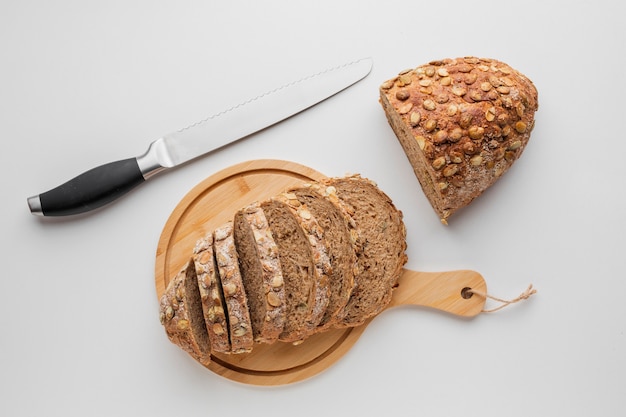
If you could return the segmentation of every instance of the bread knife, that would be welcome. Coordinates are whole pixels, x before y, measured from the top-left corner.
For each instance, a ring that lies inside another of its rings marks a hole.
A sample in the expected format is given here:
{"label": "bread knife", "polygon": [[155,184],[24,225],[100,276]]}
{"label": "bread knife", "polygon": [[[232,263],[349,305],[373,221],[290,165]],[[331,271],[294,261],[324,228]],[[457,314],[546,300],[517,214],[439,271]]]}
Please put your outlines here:
{"label": "bread knife", "polygon": [[296,114],[344,90],[367,76],[371,70],[372,58],[364,58],[331,68],[281,86],[177,131],[165,135],[151,143],[144,155],[108,163],[89,170],[53,189],[27,199],[31,213],[42,216],[63,216],[74,215],[90,211],[110,203],[157,174],[170,168],[180,165],[275,124]]}

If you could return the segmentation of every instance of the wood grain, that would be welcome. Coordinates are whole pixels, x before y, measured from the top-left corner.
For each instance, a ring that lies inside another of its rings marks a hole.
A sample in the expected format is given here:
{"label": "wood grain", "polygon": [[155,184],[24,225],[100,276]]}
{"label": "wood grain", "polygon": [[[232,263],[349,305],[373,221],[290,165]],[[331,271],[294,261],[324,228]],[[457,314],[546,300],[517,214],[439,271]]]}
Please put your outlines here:
{"label": "wood grain", "polygon": [[[211,176],[196,186],[181,200],[168,219],[163,229],[157,248],[155,272],[156,295],[160,299],[169,281],[189,258],[196,241],[207,233],[232,217],[236,210],[254,201],[266,199],[292,186],[321,178],[325,176],[311,168],[293,162],[274,160],[253,160],[230,167]],[[331,330],[310,337],[303,343],[297,346],[280,342],[269,345],[257,344],[251,353],[238,355],[215,354],[208,369],[228,379],[242,383],[258,385],[281,385],[301,381],[322,372],[342,357],[356,342],[372,319],[357,328]],[[404,269],[388,309],[403,305],[413,305],[429,307],[460,316],[471,317],[481,312],[486,300],[476,296],[463,298],[463,289],[469,287],[486,293],[486,283],[478,272],[466,270],[439,272],[420,272]]]}

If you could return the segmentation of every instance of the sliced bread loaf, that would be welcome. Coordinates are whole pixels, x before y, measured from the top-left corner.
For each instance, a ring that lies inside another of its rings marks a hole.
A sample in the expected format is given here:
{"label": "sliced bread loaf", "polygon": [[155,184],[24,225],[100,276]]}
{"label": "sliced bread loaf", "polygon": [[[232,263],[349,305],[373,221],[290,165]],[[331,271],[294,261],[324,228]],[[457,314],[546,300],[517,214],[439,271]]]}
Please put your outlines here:
{"label": "sliced bread loaf", "polygon": [[261,202],[254,203],[237,211],[233,219],[216,228],[211,234],[197,241],[193,251],[193,257],[168,286],[160,301],[161,320],[171,341],[179,345],[200,363],[209,364],[211,351],[236,354],[250,352],[255,342],[271,343],[279,341],[297,344],[313,334],[332,328],[355,327],[382,311],[388,305],[406,260],[406,232],[401,211],[396,208],[389,197],[370,180],[355,175],[346,177],[330,178],[299,186]]}
{"label": "sliced bread loaf", "polygon": [[349,300],[342,314],[342,318],[338,326],[355,326],[361,324],[367,319],[377,314],[385,308],[391,299],[393,289],[407,260],[406,249],[406,233],[402,212],[397,209],[390,198],[378,188],[375,183],[358,175],[337,178],[331,178],[321,181],[326,187],[328,194],[336,193],[338,199],[344,206],[356,225],[357,239],[357,268],[354,287]]}
{"label": "sliced bread loaf", "polygon": [[221,281],[218,274],[214,256],[213,243],[213,235],[210,233],[196,242],[193,253],[193,260],[195,267],[204,317],[211,344],[211,351],[216,352],[227,353],[231,351],[228,330],[228,323],[225,311],[225,303]]}
{"label": "sliced bread loaf", "polygon": [[203,317],[202,304],[193,261],[189,260],[185,265],[169,283],[160,300],[160,320],[164,327],[169,340],[180,347],[196,360],[205,366],[209,364],[211,359],[210,353],[211,347],[209,337]]}
{"label": "sliced bread loaf", "polygon": [[235,248],[233,232],[233,222],[229,221],[216,229],[213,232],[215,256],[224,295],[229,326],[229,334],[232,353],[245,353],[252,351],[253,341],[253,335],[247,299],[240,272],[237,253]]}
{"label": "sliced bread loaf", "polygon": [[283,276],[278,253],[278,248],[274,240],[264,213],[258,203],[254,203],[238,211],[234,218],[234,236],[244,288],[247,296],[254,339],[256,342],[271,343],[277,340],[284,327],[286,314],[284,284]]}
{"label": "sliced bread loaf", "polygon": [[278,339],[285,342],[300,342],[305,338],[313,327],[317,326],[321,317],[316,322],[314,319],[317,312],[316,301],[316,288],[318,279],[310,245],[308,239],[291,209],[285,204],[274,199],[260,203],[267,218],[271,231],[279,250],[279,257],[285,285],[286,315],[286,322],[283,330]]}
{"label": "sliced bread loaf", "polygon": [[317,331],[323,331],[333,326],[339,319],[339,314],[345,307],[351,294],[354,283],[354,277],[356,265],[356,239],[352,239],[351,217],[344,213],[341,207],[336,200],[336,192],[333,199],[326,191],[326,187],[321,187],[318,183],[313,183],[289,190],[289,194],[294,195],[300,203],[310,211],[322,229],[331,266],[329,277],[330,298],[326,311],[319,324]]}

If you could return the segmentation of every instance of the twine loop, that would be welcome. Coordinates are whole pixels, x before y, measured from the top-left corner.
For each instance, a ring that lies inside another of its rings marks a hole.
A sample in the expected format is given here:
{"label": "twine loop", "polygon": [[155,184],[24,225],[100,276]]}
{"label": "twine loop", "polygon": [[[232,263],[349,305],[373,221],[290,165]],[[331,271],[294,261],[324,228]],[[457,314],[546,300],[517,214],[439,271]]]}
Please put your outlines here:
{"label": "twine loop", "polygon": [[468,296],[475,295],[501,303],[499,306],[489,309],[483,309],[482,312],[488,313],[497,311],[512,304],[516,303],[520,301],[525,300],[537,292],[533,287],[531,283],[528,288],[518,296],[516,298],[509,300],[505,300],[491,295],[475,289],[470,288],[466,288],[464,291]]}

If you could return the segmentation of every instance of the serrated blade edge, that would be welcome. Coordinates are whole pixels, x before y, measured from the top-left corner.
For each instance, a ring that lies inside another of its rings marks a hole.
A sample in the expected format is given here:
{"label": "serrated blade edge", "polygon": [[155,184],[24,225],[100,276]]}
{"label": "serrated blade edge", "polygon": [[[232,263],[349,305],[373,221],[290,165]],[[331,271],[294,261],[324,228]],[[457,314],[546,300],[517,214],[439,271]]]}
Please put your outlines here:
{"label": "serrated blade edge", "polygon": [[159,146],[159,165],[169,168],[181,164],[273,125],[302,111],[332,96],[356,83],[368,75],[371,70],[372,62],[371,58],[365,58],[325,70],[279,87],[225,110],[208,117],[198,122],[162,137]]}

